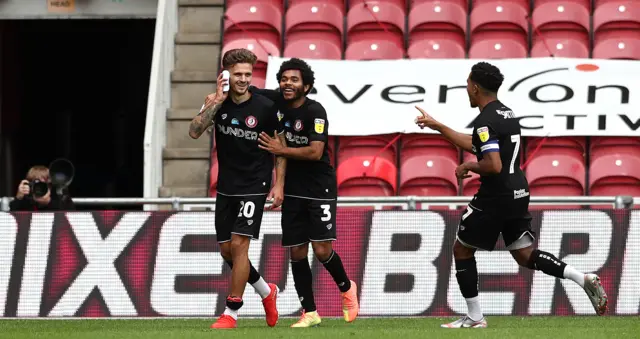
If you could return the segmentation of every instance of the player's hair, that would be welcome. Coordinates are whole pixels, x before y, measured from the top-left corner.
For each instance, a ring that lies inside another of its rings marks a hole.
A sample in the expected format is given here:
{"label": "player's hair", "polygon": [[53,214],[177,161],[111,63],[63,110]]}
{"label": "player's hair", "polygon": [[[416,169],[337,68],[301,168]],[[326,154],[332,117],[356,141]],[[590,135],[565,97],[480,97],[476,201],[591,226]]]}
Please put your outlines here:
{"label": "player's hair", "polygon": [[277,74],[277,81],[279,82],[284,72],[290,70],[297,70],[301,72],[303,85],[310,85],[309,89],[305,93],[305,95],[309,93],[313,87],[315,80],[314,73],[311,68],[304,60],[297,58],[292,58],[282,63],[279,70]]}
{"label": "player's hair", "polygon": [[493,93],[497,93],[504,79],[504,77],[498,68],[495,66],[486,62],[479,62],[473,66],[471,72],[470,79],[474,82],[481,86],[484,89],[488,91]]}
{"label": "player's hair", "polygon": [[227,51],[224,55],[222,61],[223,68],[227,69],[238,63],[247,63],[252,65],[252,66],[256,64],[257,60],[257,56],[252,52],[247,49],[242,48],[238,49],[232,49]]}
{"label": "player's hair", "polygon": [[37,179],[40,180],[45,180],[45,181],[49,179],[49,169],[45,166],[41,165],[37,165],[30,168],[28,171],[25,179],[29,181],[33,181]]}

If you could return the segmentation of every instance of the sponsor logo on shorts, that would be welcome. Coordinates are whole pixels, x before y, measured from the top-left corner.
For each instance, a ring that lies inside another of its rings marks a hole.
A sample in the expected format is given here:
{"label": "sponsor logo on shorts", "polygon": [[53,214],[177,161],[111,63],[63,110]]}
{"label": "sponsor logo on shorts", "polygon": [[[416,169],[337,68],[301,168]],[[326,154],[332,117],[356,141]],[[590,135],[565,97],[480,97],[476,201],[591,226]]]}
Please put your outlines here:
{"label": "sponsor logo on shorts", "polygon": [[518,189],[520,190],[515,190],[513,191],[514,195],[514,199],[518,199],[526,197],[530,195],[530,193],[525,190],[527,189]]}

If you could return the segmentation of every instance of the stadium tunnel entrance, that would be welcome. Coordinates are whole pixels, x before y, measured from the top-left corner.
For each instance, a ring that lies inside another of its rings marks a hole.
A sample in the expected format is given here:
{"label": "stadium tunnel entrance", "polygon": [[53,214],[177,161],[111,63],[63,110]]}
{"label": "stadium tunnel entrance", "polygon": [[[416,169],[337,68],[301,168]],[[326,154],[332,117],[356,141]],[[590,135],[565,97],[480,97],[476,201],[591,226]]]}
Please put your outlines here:
{"label": "stadium tunnel entrance", "polygon": [[72,161],[76,169],[76,176],[70,188],[71,197],[142,197],[143,181],[143,140],[155,24],[155,19],[108,20],[104,19],[88,20],[0,20],[0,196],[14,196],[19,183],[31,166],[38,164],[48,165],[55,158],[64,157]]}

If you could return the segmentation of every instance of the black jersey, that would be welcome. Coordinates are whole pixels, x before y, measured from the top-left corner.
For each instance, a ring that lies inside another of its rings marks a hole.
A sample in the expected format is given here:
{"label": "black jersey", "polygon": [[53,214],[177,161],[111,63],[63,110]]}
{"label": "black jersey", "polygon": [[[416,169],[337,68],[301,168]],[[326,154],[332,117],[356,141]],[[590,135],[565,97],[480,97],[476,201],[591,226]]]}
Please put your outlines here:
{"label": "black jersey", "polygon": [[270,135],[276,131],[281,134],[283,130],[279,122],[276,104],[271,100],[258,94],[253,94],[248,100],[236,105],[229,97],[222,105],[215,119],[215,139],[219,166],[217,190],[222,195],[240,195],[267,194],[271,187],[272,175],[274,167],[274,156],[268,152],[258,147],[258,135],[263,131]]}
{"label": "black jersey", "polygon": [[528,182],[520,167],[521,128],[511,109],[503,105],[500,101],[496,100],[486,106],[474,121],[472,139],[473,150],[479,162],[488,152],[499,152],[502,164],[502,171],[497,175],[480,176],[481,185],[478,192],[478,197],[512,197],[516,199],[529,196]]}
{"label": "black jersey", "polygon": [[337,189],[336,172],[331,164],[328,149],[328,135],[329,123],[324,107],[317,101],[307,98],[301,107],[295,108],[288,108],[279,91],[258,89],[252,86],[251,90],[269,97],[277,102],[281,121],[284,128],[287,143],[287,147],[297,148],[310,146],[310,142],[317,141],[324,142],[324,149],[321,157],[318,161],[306,160],[287,159],[287,169],[285,179],[284,194],[288,196],[311,199],[337,199]]}

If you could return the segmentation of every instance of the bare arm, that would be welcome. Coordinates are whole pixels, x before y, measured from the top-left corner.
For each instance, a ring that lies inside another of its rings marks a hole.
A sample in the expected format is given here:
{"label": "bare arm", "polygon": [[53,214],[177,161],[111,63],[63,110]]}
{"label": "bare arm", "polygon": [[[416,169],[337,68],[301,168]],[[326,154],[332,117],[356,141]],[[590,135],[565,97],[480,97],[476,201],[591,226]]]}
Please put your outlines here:
{"label": "bare arm", "polygon": [[489,152],[484,154],[483,155],[483,159],[478,162],[469,162],[465,163],[465,166],[468,170],[484,176],[491,175],[495,175],[500,173],[502,169],[502,164],[499,152]]}
{"label": "bare arm", "polygon": [[[276,181],[275,185],[279,185],[284,186],[286,169],[286,158],[283,156],[277,156],[276,159]],[[278,136],[280,140],[283,145],[286,145],[286,141],[283,134],[278,135]]]}
{"label": "bare arm", "polygon": [[475,154],[472,149],[472,136],[458,132],[440,123],[434,128],[439,132],[454,145],[470,153]]}
{"label": "bare arm", "polygon": [[208,128],[213,125],[214,119],[217,113],[223,104],[220,103],[214,103],[214,104],[206,108],[202,111],[195,117],[191,121],[189,129],[189,136],[194,139],[198,139],[204,132]]}
{"label": "bare arm", "polygon": [[287,147],[282,150],[282,156],[289,158],[300,160],[315,161],[320,160],[323,154],[324,148],[324,142],[320,141],[312,141],[309,146],[297,148],[291,148]]}

